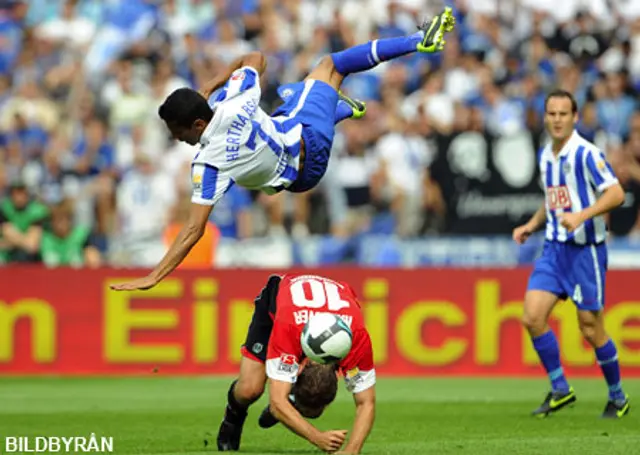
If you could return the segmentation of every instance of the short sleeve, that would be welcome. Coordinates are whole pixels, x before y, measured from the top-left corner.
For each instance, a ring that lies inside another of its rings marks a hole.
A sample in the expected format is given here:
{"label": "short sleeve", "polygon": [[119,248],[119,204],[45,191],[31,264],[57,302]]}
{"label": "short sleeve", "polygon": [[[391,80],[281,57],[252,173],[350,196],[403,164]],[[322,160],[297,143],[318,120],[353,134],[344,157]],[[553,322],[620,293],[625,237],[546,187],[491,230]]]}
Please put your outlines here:
{"label": "short sleeve", "polygon": [[216,167],[205,163],[193,163],[192,168],[192,195],[191,202],[202,205],[215,205],[229,189],[233,185],[233,181],[225,172],[221,171]]}
{"label": "short sleeve", "polygon": [[362,329],[354,333],[354,343],[351,351],[341,363],[340,366],[343,373],[347,390],[352,393],[356,394],[364,391],[375,385],[376,381],[376,375],[373,358],[372,345],[369,334],[366,330]]}
{"label": "short sleeve", "polygon": [[302,350],[299,340],[299,332],[294,325],[286,323],[276,320],[269,341],[266,364],[266,373],[268,378],[285,382],[295,383],[297,378],[300,366],[299,364],[302,357]]}
{"label": "short sleeve", "polygon": [[587,153],[586,160],[586,165],[588,169],[591,180],[599,192],[600,192],[618,183],[618,180],[614,173],[613,169],[607,161],[603,153],[597,150],[591,150]]}
{"label": "short sleeve", "polygon": [[233,72],[231,76],[224,86],[220,89],[215,91],[210,97],[208,101],[211,107],[215,107],[220,104],[223,104],[238,98],[245,98],[252,101],[257,105],[260,102],[261,92],[258,72],[252,67],[246,66]]}

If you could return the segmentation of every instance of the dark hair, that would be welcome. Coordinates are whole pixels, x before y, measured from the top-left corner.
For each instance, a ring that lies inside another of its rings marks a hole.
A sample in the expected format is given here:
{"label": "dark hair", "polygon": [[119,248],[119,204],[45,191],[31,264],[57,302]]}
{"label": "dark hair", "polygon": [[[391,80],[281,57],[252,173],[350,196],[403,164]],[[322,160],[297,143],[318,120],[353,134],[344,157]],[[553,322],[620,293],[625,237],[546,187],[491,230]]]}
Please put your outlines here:
{"label": "dark hair", "polygon": [[199,92],[189,88],[180,88],[171,93],[164,102],[158,109],[158,116],[167,123],[172,123],[181,127],[190,128],[196,120],[200,119],[209,122],[213,116],[213,112],[206,100]]}
{"label": "dark hair", "polygon": [[337,394],[338,380],[336,374],[337,368],[337,364],[323,365],[309,362],[303,369],[297,379],[293,389],[296,407],[305,417],[316,417],[322,413],[322,410],[334,400]]}
{"label": "dark hair", "polygon": [[573,95],[569,92],[565,90],[561,89],[556,89],[548,94],[545,100],[545,111],[546,111],[548,103],[551,98],[566,98],[571,101],[572,109],[572,113],[577,113],[578,109],[577,103]]}

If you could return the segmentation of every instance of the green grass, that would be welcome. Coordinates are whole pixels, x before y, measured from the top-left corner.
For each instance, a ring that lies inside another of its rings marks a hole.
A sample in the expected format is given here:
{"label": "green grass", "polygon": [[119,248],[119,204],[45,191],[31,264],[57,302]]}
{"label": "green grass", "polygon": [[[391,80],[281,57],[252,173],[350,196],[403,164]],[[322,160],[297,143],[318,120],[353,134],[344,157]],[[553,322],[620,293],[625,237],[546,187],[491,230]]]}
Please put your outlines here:
{"label": "green grass", "polygon": [[[366,454],[458,455],[547,454],[614,455],[640,452],[640,420],[633,413],[619,421],[606,421],[598,418],[605,405],[606,389],[602,380],[572,381],[578,396],[577,405],[546,419],[531,418],[528,413],[543,399],[546,385],[544,380],[496,379],[380,379],[378,385],[378,410],[376,423],[364,450]],[[99,436],[114,436],[116,454],[210,454],[216,450],[210,445],[205,449],[203,442],[206,431],[215,435],[222,413],[230,378],[87,378],[0,378],[0,453],[4,453],[4,436],[89,436],[92,432]],[[242,452],[257,454],[320,453],[312,446],[280,426],[263,431],[257,425],[257,418],[265,402],[264,398],[251,409],[243,435]],[[342,389],[336,401],[316,423],[320,429],[349,429],[352,421],[353,405],[349,395]],[[640,396],[640,381],[627,380],[624,384],[631,398]]]}

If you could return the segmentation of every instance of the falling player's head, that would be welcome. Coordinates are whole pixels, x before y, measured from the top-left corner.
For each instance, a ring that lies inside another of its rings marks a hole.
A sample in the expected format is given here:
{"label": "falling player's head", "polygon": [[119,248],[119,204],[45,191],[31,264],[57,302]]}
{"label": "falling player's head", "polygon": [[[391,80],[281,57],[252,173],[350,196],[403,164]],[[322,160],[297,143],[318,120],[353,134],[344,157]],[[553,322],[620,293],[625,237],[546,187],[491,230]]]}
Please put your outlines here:
{"label": "falling player's head", "polygon": [[295,407],[304,417],[311,418],[315,418],[319,417],[327,406],[335,399],[337,392],[338,380],[336,372],[337,365],[333,364],[323,365],[312,362],[307,362],[298,376],[293,391],[295,398]]}
{"label": "falling player's head", "polygon": [[555,142],[563,142],[571,135],[578,120],[577,104],[575,99],[570,92],[563,90],[555,90],[548,95],[545,102],[545,124],[548,132]]}
{"label": "falling player's head", "polygon": [[197,144],[203,132],[213,116],[213,111],[208,104],[206,99],[198,92],[189,88],[180,88],[171,93],[159,108],[158,113],[160,117],[167,125],[174,139],[193,145]]}

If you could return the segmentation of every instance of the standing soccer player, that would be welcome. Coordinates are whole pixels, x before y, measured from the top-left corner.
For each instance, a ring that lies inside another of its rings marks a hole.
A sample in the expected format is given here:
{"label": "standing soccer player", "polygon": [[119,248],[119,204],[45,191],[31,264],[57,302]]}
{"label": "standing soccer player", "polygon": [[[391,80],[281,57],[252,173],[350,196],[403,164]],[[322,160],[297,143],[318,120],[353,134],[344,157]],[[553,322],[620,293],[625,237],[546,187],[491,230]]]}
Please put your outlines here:
{"label": "standing soccer player", "polygon": [[576,101],[569,92],[557,90],[547,96],[545,108],[545,124],[552,141],[540,151],[539,162],[542,180],[546,190],[545,203],[526,224],[513,230],[513,239],[521,245],[534,232],[546,224],[546,239],[542,255],[536,262],[525,296],[523,323],[531,337],[535,348],[551,382],[551,390],[539,408],[532,413],[543,417],[576,401],[575,392],[569,384],[561,366],[558,342],[548,323],[549,315],[559,300],[570,297],[576,306],[580,329],[584,337],[594,349],[599,364],[608,386],[609,397],[602,417],[620,418],[629,412],[629,401],[622,388],[616,346],[605,330],[603,313],[607,262],[606,236],[607,230],[603,215],[622,204],[624,200],[624,193],[603,153],[593,144],[578,135],[574,128],[578,118]]}

